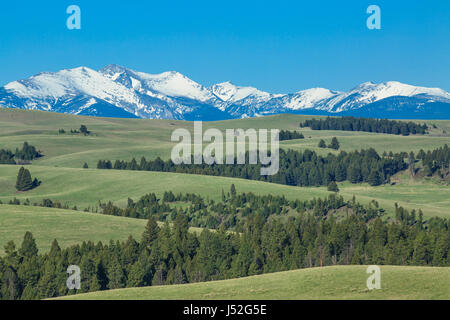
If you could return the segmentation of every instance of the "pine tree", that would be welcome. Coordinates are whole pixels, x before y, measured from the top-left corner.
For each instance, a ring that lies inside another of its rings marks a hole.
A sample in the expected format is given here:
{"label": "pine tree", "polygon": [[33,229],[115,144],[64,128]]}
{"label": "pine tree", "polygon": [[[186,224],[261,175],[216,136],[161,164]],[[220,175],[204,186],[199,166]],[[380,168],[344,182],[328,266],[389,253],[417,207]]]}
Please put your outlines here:
{"label": "pine tree", "polygon": [[345,167],[341,164],[340,163],[336,166],[335,171],[335,178],[337,182],[341,182],[345,180],[346,180],[347,174]]}
{"label": "pine tree", "polygon": [[160,264],[153,277],[152,282],[152,286],[156,286],[165,285],[166,275],[167,274],[166,269],[163,265],[164,264]]}
{"label": "pine tree", "polygon": [[339,192],[339,189],[335,181],[331,181],[329,184],[327,189],[329,190],[327,191],[335,192]]}
{"label": "pine tree", "polygon": [[81,258],[81,262],[80,269],[82,270],[81,275],[81,292],[84,293],[94,291],[91,287],[91,285],[94,285],[97,289],[98,285],[98,281],[96,278],[97,284],[94,280],[93,282],[92,280],[96,274],[96,266],[93,260],[87,256],[85,255]]}
{"label": "pine tree", "polygon": [[38,289],[36,285],[28,284],[27,284],[24,289],[21,296],[21,300],[25,300],[27,301],[31,300],[35,300],[39,299],[39,293]]}
{"label": "pine tree", "polygon": [[23,175],[25,168],[23,167],[22,166],[19,170],[16,182],[16,186],[15,186],[18,191],[21,191],[22,189],[22,185]]}
{"label": "pine tree", "polygon": [[90,282],[89,287],[89,291],[91,292],[100,291],[101,289],[101,287],[97,274],[94,274]]}
{"label": "pine tree", "polygon": [[81,125],[80,129],[79,131],[85,135],[89,135],[90,133],[85,125]]}
{"label": "pine tree", "polygon": [[231,187],[231,196],[234,197],[236,196],[236,188],[234,184],[232,184]]}
{"label": "pine tree", "polygon": [[329,144],[329,148],[331,148],[337,150],[340,148],[340,145],[336,137],[333,137],[330,146]]}
{"label": "pine tree", "polygon": [[141,262],[138,261],[132,265],[130,269],[130,271],[128,275],[127,287],[129,288],[136,287],[140,287],[145,285],[145,282],[146,272],[144,268],[141,263]]}
{"label": "pine tree", "polygon": [[186,277],[182,269],[179,265],[177,265],[174,271],[173,282],[175,284],[183,284],[187,283]]}
{"label": "pine tree", "polygon": [[32,189],[34,185],[34,184],[38,184],[36,181],[33,185],[33,181],[30,173],[29,170],[22,167],[19,171],[16,183],[16,189],[19,191],[27,191]]}
{"label": "pine tree", "polygon": [[51,247],[49,254],[49,258],[50,256],[53,260],[54,259],[58,258],[61,254],[61,249],[59,245],[57,240],[55,238],[52,242]]}
{"label": "pine tree", "polygon": [[158,237],[158,232],[159,234],[160,229],[155,218],[151,216],[150,216],[147,223],[146,227],[142,235],[142,239],[140,244],[141,248],[145,248],[150,249],[152,246],[154,242]]}
{"label": "pine tree", "polygon": [[1,295],[3,299],[8,300],[15,300],[19,298],[21,294],[20,289],[20,285],[18,277],[16,271],[13,267],[10,266],[6,268],[6,269],[3,276],[1,288]]}
{"label": "pine tree", "polygon": [[124,288],[125,286],[125,281],[126,281],[122,266],[116,256],[111,263],[112,264],[108,270],[108,280],[109,278],[108,287],[110,289],[115,289]]}
{"label": "pine tree", "polygon": [[429,238],[426,232],[423,231],[419,232],[419,233],[414,241],[414,245],[413,260],[412,260],[415,265],[427,265],[428,263],[432,258],[431,253],[431,249],[429,245]]}
{"label": "pine tree", "polygon": [[352,183],[357,183],[361,182],[362,179],[361,174],[361,170],[358,164],[352,162],[348,168],[347,176],[348,180]]}
{"label": "pine tree", "polygon": [[32,184],[32,189],[33,189],[37,187],[41,184],[41,180],[40,182],[37,178],[34,178]]}
{"label": "pine tree", "polygon": [[27,169],[25,169],[23,173],[22,180],[22,191],[27,191],[33,188],[33,183],[31,175],[29,170]]}
{"label": "pine tree", "polygon": [[382,184],[382,182],[383,182],[378,170],[374,168],[375,169],[372,169],[368,177],[368,183],[372,186],[378,186]]}
{"label": "pine tree", "polygon": [[38,291],[39,298],[42,298],[55,297],[57,293],[56,279],[55,270],[55,264],[48,260],[44,267],[44,271],[43,274],[39,280],[37,287]]}
{"label": "pine tree", "polygon": [[326,144],[324,140],[322,138],[319,142],[318,147],[321,148],[326,148]]}
{"label": "pine tree", "polygon": [[19,249],[19,254],[23,257],[29,258],[33,257],[37,257],[38,251],[38,249],[35,240],[33,236],[30,232],[26,232],[22,244],[20,251]]}
{"label": "pine tree", "polygon": [[444,232],[441,232],[438,237],[433,251],[433,265],[438,266],[446,266],[447,264],[448,259],[450,259],[449,253],[450,249],[450,246],[449,235]]}

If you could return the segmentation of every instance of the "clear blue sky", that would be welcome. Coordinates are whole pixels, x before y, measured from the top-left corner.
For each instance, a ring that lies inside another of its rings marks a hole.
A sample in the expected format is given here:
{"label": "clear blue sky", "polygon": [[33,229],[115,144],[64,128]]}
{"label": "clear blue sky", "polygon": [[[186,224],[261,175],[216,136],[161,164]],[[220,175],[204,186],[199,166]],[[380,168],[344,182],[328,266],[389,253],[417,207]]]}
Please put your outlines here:
{"label": "clear blue sky", "polygon": [[[108,1],[89,0],[45,1],[2,1],[0,7],[0,85],[44,71],[55,71],[84,65],[96,69],[112,63],[151,73],[175,70],[206,86],[229,80],[238,85],[251,85],[267,91],[286,93],[317,86],[340,90],[347,90],[365,81],[381,82],[395,80],[416,85],[440,87],[450,92],[450,0],[386,0],[306,1],[296,0],[254,1],[236,0],[216,1],[178,0],[160,1],[144,0]],[[72,32],[66,28],[66,8],[72,4],[78,4],[82,11],[82,30]],[[366,8],[372,4],[381,6],[382,30],[367,30],[366,25]]]}

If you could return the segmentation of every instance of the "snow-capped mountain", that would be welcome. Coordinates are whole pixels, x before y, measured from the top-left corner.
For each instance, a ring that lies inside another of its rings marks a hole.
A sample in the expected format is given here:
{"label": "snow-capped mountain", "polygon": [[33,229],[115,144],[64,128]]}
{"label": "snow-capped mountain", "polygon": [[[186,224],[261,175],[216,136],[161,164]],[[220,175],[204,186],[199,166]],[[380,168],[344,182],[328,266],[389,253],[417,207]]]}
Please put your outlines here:
{"label": "snow-capped mountain", "polygon": [[450,99],[450,94],[438,88],[432,88],[418,87],[394,81],[390,81],[385,83],[377,84],[371,82],[367,82],[360,85],[348,92],[338,94],[327,102],[326,110],[330,112],[341,112],[360,108],[365,105],[379,101],[388,98],[398,96],[409,97],[413,97],[421,95],[427,95],[445,99]]}
{"label": "snow-capped mountain", "polygon": [[289,94],[276,94],[265,92],[253,87],[242,87],[226,82],[206,87],[175,71],[153,74],[139,72],[116,65],[110,65],[98,71],[85,67],[62,70],[56,73],[44,72],[23,80],[11,82],[0,89],[0,107],[31,109],[85,115],[112,117],[129,117],[159,119],[216,120],[251,117],[283,113],[327,114],[338,115],[359,115],[377,117],[404,118],[440,118],[450,119],[450,94],[441,89],[414,86],[393,81],[377,84],[369,82],[364,83],[347,92],[334,91],[323,88],[313,88]]}

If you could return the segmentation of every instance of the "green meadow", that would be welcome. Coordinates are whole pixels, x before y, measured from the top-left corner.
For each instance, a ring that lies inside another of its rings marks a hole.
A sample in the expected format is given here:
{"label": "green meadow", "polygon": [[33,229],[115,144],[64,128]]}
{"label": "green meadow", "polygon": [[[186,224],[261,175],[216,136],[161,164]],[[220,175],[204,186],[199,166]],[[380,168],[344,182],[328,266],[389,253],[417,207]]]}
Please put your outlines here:
{"label": "green meadow", "polygon": [[[80,244],[84,241],[91,241],[95,243],[100,241],[106,244],[111,240],[115,241],[117,240],[121,241],[125,240],[131,235],[135,240],[140,240],[147,222],[146,220],[104,215],[79,211],[49,208],[29,206],[4,205],[0,205],[0,254],[4,253],[4,247],[8,241],[14,241],[16,247],[20,247],[24,234],[28,231],[32,233],[36,241],[38,248],[41,252],[47,252],[51,247],[52,240],[56,239],[62,248],[68,247],[72,245]],[[191,232],[201,232],[201,228],[190,228]]]}
{"label": "green meadow", "polygon": [[63,297],[58,299],[91,300],[125,300],[129,299],[148,300],[181,300],[185,299],[202,300],[298,300],[318,299],[361,300],[395,300],[412,299],[425,300],[450,299],[450,268],[411,267],[381,266],[381,290],[368,290],[366,284],[368,276],[366,272],[367,266],[334,266],[330,267],[305,269],[249,277],[245,278],[181,285],[161,286],[113,290]]}
{"label": "green meadow", "polygon": [[[171,142],[171,134],[177,128],[184,128],[193,131],[193,123],[184,121],[160,120],[118,119],[85,117],[45,112],[4,109],[0,109],[0,147],[15,148],[27,141],[31,144],[37,146],[46,156],[36,161],[35,165],[81,168],[85,161],[91,168],[95,168],[99,159],[124,160],[129,160],[133,157],[138,158],[144,156],[150,159],[159,156],[164,159],[169,159],[172,147],[177,143]],[[431,150],[450,142],[450,121],[423,121],[429,124],[435,124],[437,128],[431,130],[430,135],[408,137],[360,132],[332,131],[315,131],[308,128],[301,128],[305,138],[301,140],[281,141],[281,148],[299,150],[312,149],[322,154],[337,152],[330,149],[319,149],[317,145],[321,138],[329,142],[335,135],[339,140],[343,150],[348,151],[370,147],[374,148],[379,152],[389,152]],[[203,122],[203,130],[214,128],[223,130],[240,128],[300,130],[299,123],[312,117],[299,115],[280,115],[253,119],[231,120],[215,122]],[[70,135],[70,129],[78,129],[82,123],[94,134],[90,136]],[[67,134],[58,134],[60,128],[65,130]]]}
{"label": "green meadow", "polygon": [[[42,183],[37,189],[18,193],[15,188],[18,166],[0,165],[0,225],[0,255],[7,241],[13,240],[20,247],[25,231],[31,231],[41,252],[47,252],[55,237],[63,248],[86,241],[125,240],[129,235],[139,240],[147,221],[83,212],[85,208],[96,209],[99,201],[111,201],[120,206],[125,206],[129,197],[136,200],[145,194],[153,192],[160,196],[166,191],[177,193],[196,193],[213,200],[219,200],[223,189],[226,193],[234,183],[238,192],[252,192],[258,194],[284,195],[288,199],[309,200],[330,195],[325,187],[296,187],[243,179],[174,173],[107,170],[97,170],[96,165],[99,159],[130,160],[133,156],[139,161],[140,157],[168,159],[175,143],[170,140],[173,131],[179,127],[193,131],[193,124],[185,121],[94,118],[44,112],[0,109],[0,148],[15,149],[26,141],[38,148],[45,156],[26,166]],[[291,271],[231,280],[183,285],[116,290],[66,297],[72,299],[245,299],[253,300],[268,299],[450,299],[450,268],[400,267],[382,266],[382,290],[367,291],[365,266],[343,266]],[[435,126],[427,136],[398,136],[357,132],[333,131],[316,131],[299,127],[299,122],[312,117],[297,115],[280,115],[260,118],[203,123],[203,130],[216,127],[220,130],[242,128],[299,130],[306,138],[280,142],[281,148],[298,150],[311,149],[323,154],[337,151],[317,148],[319,140],[331,141],[331,137],[337,137],[344,151],[373,147],[378,153],[389,152],[431,150],[450,143],[450,121],[424,121]],[[375,199],[392,217],[395,204],[411,209],[422,209],[425,217],[450,217],[450,186],[433,179],[412,179],[405,171],[393,177],[395,184],[372,187],[366,184],[339,183],[340,195],[349,200],[354,196],[359,202],[368,203]],[[77,206],[78,211],[6,204],[14,198],[40,203],[43,199],[56,200],[71,207]],[[70,129],[79,129],[83,123],[93,133],[89,136],[70,134]],[[81,169],[85,162],[89,165],[89,169]],[[65,129],[65,134],[58,133],[58,129]],[[201,229],[190,228],[196,233]]]}
{"label": "green meadow", "polygon": [[7,242],[13,240],[18,248],[21,245],[25,232],[30,231],[36,239],[36,243],[41,251],[45,252],[50,249],[52,241],[57,238],[60,247],[67,247],[71,245],[80,244],[84,241],[90,241],[107,243],[111,240],[125,240],[131,234],[135,239],[139,239],[145,227],[146,221],[142,220],[80,212],[78,211],[26,206],[0,205],[0,254],[4,254],[3,249]]}
{"label": "green meadow", "polygon": [[[240,192],[283,195],[290,199],[308,200],[317,197],[325,197],[330,193],[323,187],[310,187],[304,188],[231,178],[170,173],[105,170],[96,170],[98,159],[117,159],[128,160],[134,157],[138,159],[143,156],[152,159],[158,156],[167,159],[175,143],[170,141],[171,134],[175,128],[193,129],[192,123],[183,121],[95,118],[36,111],[0,109],[0,148],[16,149],[26,141],[38,147],[45,156],[35,161],[28,167],[33,175],[43,181],[40,187],[24,193],[17,192],[14,187],[18,169],[16,166],[0,165],[0,201],[7,202],[15,197],[22,200],[28,199],[32,202],[39,202],[46,197],[81,209],[97,207],[99,201],[112,201],[118,205],[125,205],[128,198],[137,199],[150,191],[162,195],[164,191],[197,193],[214,200],[219,200],[222,190],[228,191],[233,183]],[[336,152],[330,149],[321,149],[317,147],[319,139],[331,140],[333,136],[337,136],[344,151],[373,147],[379,152],[431,150],[450,142],[450,121],[424,121],[433,127],[430,134],[422,136],[400,136],[359,132],[331,131],[314,131],[307,128],[299,128],[299,122],[312,117],[299,115],[281,115],[268,117],[203,123],[204,130],[208,128],[228,129],[237,128],[275,128],[301,131],[306,139],[281,141],[281,148],[300,150],[308,148],[321,153]],[[394,185],[371,187],[365,184],[353,185],[347,182],[340,184],[340,194],[350,200],[354,195],[359,202],[367,203],[374,199],[391,214],[395,203],[410,209],[423,209],[425,216],[450,217],[450,187],[431,180],[416,180],[409,178],[407,174],[399,174]],[[69,134],[71,129],[78,129],[82,123],[93,133],[89,136]],[[81,169],[84,162],[88,163],[90,169]],[[59,134],[58,129],[64,129],[67,133]]]}
{"label": "green meadow", "polygon": [[[296,187],[235,178],[173,173],[91,169],[59,168],[33,165],[28,167],[33,175],[38,177],[43,182],[38,188],[24,193],[15,191],[15,183],[17,172],[17,166],[0,165],[0,201],[6,203],[14,198],[23,200],[28,199],[33,203],[48,199],[57,200],[72,207],[76,206],[80,209],[97,207],[99,201],[112,201],[118,205],[125,206],[129,198],[136,200],[146,193],[155,193],[162,196],[165,191],[171,191],[177,193],[196,193],[213,200],[220,200],[222,190],[228,192],[233,183],[239,192],[251,192],[264,195],[268,194],[283,195],[289,199],[309,200],[315,197],[325,197],[331,194],[325,187]],[[361,203],[368,203],[374,199],[391,214],[396,203],[407,208],[416,209],[422,208],[425,216],[450,217],[449,186],[444,186],[432,181],[420,181],[405,178],[395,185],[384,185],[376,187],[371,187],[366,184],[353,184],[346,182],[339,184],[340,194],[350,201],[354,195]]]}

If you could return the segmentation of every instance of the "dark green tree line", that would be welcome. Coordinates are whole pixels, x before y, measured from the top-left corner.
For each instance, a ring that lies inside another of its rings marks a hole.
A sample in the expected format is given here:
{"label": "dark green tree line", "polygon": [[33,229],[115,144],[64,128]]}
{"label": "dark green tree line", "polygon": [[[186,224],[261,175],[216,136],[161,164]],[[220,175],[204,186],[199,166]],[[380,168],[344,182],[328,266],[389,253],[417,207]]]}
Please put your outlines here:
{"label": "dark green tree line", "polygon": [[[332,181],[339,182],[347,180],[353,183],[369,182],[369,180],[375,185],[389,182],[391,176],[402,170],[406,169],[405,155],[401,153],[381,157],[373,148],[365,150],[349,152],[342,151],[336,155],[330,153],[326,156],[321,156],[312,150],[297,151],[280,149],[280,168],[278,173],[272,176],[260,176],[260,170],[261,166],[248,164],[240,165],[215,164],[211,165],[203,164],[199,165],[191,164],[184,164],[176,165],[170,160],[165,161],[158,157],[154,160],[147,161],[143,156],[139,163],[134,158],[130,162],[118,160],[113,163],[109,160],[100,160],[97,165],[97,169],[135,170],[173,172],[233,177],[297,186],[326,186]],[[371,179],[369,177],[373,171],[378,174],[373,173]],[[246,156],[248,161],[248,152]]]}
{"label": "dark green tree line", "polygon": [[300,124],[300,127],[311,127],[312,130],[332,130],[355,131],[359,131],[380,133],[400,135],[419,134],[428,134],[428,126],[425,124],[420,124],[413,122],[400,121],[384,119],[358,118],[349,116],[345,117],[328,117],[324,119],[314,119],[306,120]]}
{"label": "dark green tree line", "polygon": [[16,160],[30,161],[43,156],[34,146],[27,144],[29,143],[25,141],[21,149],[17,148],[14,153],[10,150],[6,149],[0,149],[0,164],[16,164]]}

